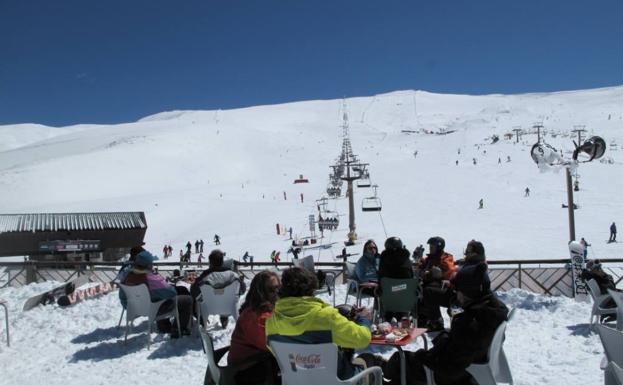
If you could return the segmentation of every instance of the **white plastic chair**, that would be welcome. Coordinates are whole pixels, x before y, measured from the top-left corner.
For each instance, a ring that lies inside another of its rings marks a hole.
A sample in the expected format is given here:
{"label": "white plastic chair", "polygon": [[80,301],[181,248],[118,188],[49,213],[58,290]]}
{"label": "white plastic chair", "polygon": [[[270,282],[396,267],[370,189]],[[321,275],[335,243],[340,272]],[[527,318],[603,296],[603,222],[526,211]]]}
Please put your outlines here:
{"label": "white plastic chair", "polygon": [[488,351],[488,362],[483,364],[472,364],[466,368],[466,371],[472,375],[479,385],[495,385],[498,383],[504,383],[513,384],[512,374],[505,354],[503,348],[503,343],[507,322],[503,321],[497,328]]}
{"label": "white plastic chair", "polygon": [[366,369],[347,380],[340,380],[337,376],[338,352],[337,346],[333,343],[313,344],[300,344],[272,341],[268,343],[276,357],[281,372],[282,380],[282,385],[329,385],[350,384],[354,385],[364,378],[373,375],[375,385],[382,385],[382,369],[379,367],[371,367]]}
{"label": "white plastic chair", "polygon": [[613,362],[620,366],[623,366],[623,332],[614,329],[602,324],[597,324],[596,328],[601,340],[604,350],[608,362]]}
{"label": "white plastic chair", "polygon": [[601,306],[610,298],[610,294],[602,294],[598,284],[594,279],[588,280],[589,291],[593,300],[593,305],[591,313],[590,324],[592,325],[599,322],[602,315],[614,314],[618,313],[616,308],[605,308]]}
{"label": "white plastic chair", "polygon": [[608,289],[608,292],[614,301],[616,305],[616,312],[617,318],[616,327],[618,331],[623,331],[623,292],[615,291],[617,290]]}
{"label": "white plastic chair", "polygon": [[610,362],[607,367],[605,373],[605,385],[623,385],[623,370],[620,366],[613,362]]}
{"label": "white plastic chair", "polygon": [[[507,322],[503,321],[497,328],[488,351],[488,362],[483,364],[472,364],[465,369],[476,381],[480,385],[496,385],[499,383],[504,383],[513,384],[512,376],[509,365],[502,346],[504,338]],[[435,385],[433,371],[424,365],[427,381],[427,385]],[[512,318],[512,314],[509,316]]]}
{"label": "white plastic chair", "polygon": [[224,288],[216,289],[209,285],[205,284],[200,286],[201,296],[197,301],[197,305],[204,323],[204,327],[207,327],[208,320],[208,316],[211,315],[227,316],[232,315],[236,321],[238,318],[238,312],[237,305],[239,297],[239,289],[240,285],[239,281],[235,281]]}
{"label": "white plastic chair", "polygon": [[211,338],[205,328],[200,324],[199,330],[206,355],[208,363],[207,367],[204,381],[204,385],[213,384],[219,384],[221,380],[221,377],[224,373],[226,366],[224,367],[219,366],[215,355],[215,351],[213,343]]}
{"label": "white plastic chair", "polygon": [[5,315],[5,322],[7,341],[7,346],[10,347],[10,339],[9,326],[8,309],[6,300],[0,299],[0,306],[2,306],[4,307]]}
{"label": "white plastic chair", "polygon": [[[331,272],[326,272],[325,285],[322,287],[314,291],[314,295],[322,294],[327,293],[332,296],[333,306],[335,306],[335,274]],[[309,255],[302,258],[292,260],[293,266],[305,269],[315,274],[316,273],[313,255]]]}
{"label": "white plastic chair", "polygon": [[134,319],[143,316],[148,317],[148,350],[151,343],[151,335],[153,324],[156,320],[167,319],[172,316],[175,317],[178,330],[178,335],[181,335],[181,330],[179,322],[179,317],[177,303],[177,297],[173,297],[174,305],[172,310],[162,314],[158,314],[159,307],[168,299],[164,299],[156,302],[151,302],[151,299],[148,287],[144,284],[131,286],[119,284],[120,288],[124,291],[127,299],[126,314],[126,327],[124,343],[127,343],[128,332],[132,327]]}
{"label": "white plastic chair", "polygon": [[356,264],[351,262],[346,262],[346,272],[347,286],[345,299],[344,303],[348,303],[348,296],[355,296],[356,300],[356,305],[361,307],[361,300],[364,298],[370,299],[370,298],[374,299],[375,297],[363,293],[363,289],[357,279],[355,269],[356,271]]}

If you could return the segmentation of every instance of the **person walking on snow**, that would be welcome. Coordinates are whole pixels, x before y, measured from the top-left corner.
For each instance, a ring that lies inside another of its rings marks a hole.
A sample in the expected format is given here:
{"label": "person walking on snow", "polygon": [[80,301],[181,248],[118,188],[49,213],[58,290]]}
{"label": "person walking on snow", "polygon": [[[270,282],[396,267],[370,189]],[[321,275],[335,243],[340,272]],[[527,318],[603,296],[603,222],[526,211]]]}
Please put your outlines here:
{"label": "person walking on snow", "polygon": [[199,242],[199,252],[202,253],[203,253],[204,249],[203,251],[204,241],[201,239]]}
{"label": "person walking on snow", "polygon": [[214,236],[214,241],[215,245],[220,245],[220,238],[216,233]]}
{"label": "person walking on snow", "polygon": [[530,195],[530,189],[527,187],[526,186],[525,193],[524,197],[529,197]]}
{"label": "person walking on snow", "polygon": [[198,240],[197,239],[194,245],[195,245],[195,253],[199,253],[199,245],[200,245]]}
{"label": "person walking on snow", "polygon": [[191,253],[192,245],[190,241],[188,241],[186,245],[187,251],[189,253]]}
{"label": "person walking on snow", "polygon": [[484,201],[482,197],[479,201],[479,209],[483,209],[484,207]]}
{"label": "person walking on snow", "polygon": [[608,243],[616,242],[616,235],[617,231],[616,226],[614,221],[610,227],[610,235]]}

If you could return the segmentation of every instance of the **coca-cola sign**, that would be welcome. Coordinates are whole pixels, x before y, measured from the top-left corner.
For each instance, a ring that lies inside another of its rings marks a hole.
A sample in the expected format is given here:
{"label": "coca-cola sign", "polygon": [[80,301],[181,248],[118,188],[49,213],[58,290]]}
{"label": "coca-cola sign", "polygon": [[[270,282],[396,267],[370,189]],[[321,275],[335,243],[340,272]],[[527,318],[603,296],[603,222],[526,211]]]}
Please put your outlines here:
{"label": "coca-cola sign", "polygon": [[313,369],[317,369],[321,362],[321,358],[319,354],[315,354],[303,355],[299,354],[293,355],[294,354],[289,354],[290,363],[293,371],[296,371],[296,368]]}

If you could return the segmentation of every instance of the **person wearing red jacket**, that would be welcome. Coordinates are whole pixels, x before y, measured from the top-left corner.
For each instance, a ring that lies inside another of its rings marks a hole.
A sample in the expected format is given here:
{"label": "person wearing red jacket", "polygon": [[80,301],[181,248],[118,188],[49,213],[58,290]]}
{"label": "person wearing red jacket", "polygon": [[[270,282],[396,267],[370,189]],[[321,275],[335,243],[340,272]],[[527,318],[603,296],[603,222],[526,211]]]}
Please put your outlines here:
{"label": "person wearing red jacket", "polygon": [[454,275],[456,271],[454,260],[452,255],[444,251],[445,245],[445,240],[440,237],[436,236],[431,238],[426,242],[429,246],[429,254],[424,258],[419,261],[417,266],[422,280],[423,292],[422,300],[419,305],[418,318],[418,325],[433,331],[444,329],[443,320],[440,310],[440,306],[448,307],[453,293],[445,288],[444,281],[449,281]]}
{"label": "person wearing red jacket", "polygon": [[267,376],[272,376],[273,382],[277,382],[278,364],[268,349],[266,340],[265,325],[266,319],[272,314],[281,284],[277,273],[265,270],[257,274],[253,279],[244,302],[240,309],[240,314],[231,338],[231,343],[228,356],[228,366],[234,369],[233,375],[236,384],[250,384],[265,383]]}

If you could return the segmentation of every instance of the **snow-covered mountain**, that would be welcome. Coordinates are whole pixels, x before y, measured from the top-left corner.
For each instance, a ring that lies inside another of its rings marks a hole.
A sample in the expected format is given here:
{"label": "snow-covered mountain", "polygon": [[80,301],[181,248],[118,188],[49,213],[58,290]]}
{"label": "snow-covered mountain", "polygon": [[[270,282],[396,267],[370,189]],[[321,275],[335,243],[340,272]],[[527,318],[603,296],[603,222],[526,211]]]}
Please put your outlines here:
{"label": "snow-covered mountain", "polygon": [[[189,240],[210,240],[216,232],[222,237],[222,248],[235,257],[248,250],[259,260],[267,258],[272,249],[286,251],[289,243],[275,234],[275,223],[293,227],[295,235],[308,236],[307,215],[315,213],[316,200],[325,194],[331,165],[341,149],[342,100],[322,100],[230,110],[162,112],[131,123],[112,125],[84,125],[56,128],[28,124],[0,126],[0,213],[38,212],[145,211],[148,220],[147,247],[155,252],[168,242],[178,250]],[[589,135],[600,135],[609,143],[623,143],[623,86],[591,90],[540,94],[470,96],[436,94],[420,91],[400,91],[382,95],[346,99],[353,150],[369,166],[372,182],[378,184],[383,206],[381,214],[356,212],[357,231],[361,239],[374,238],[381,242],[387,235],[400,235],[410,249],[436,234],[446,238],[448,251],[459,256],[466,242],[473,238],[483,241],[490,259],[559,258],[567,256],[567,213],[560,205],[566,202],[564,173],[540,173],[528,154],[537,134],[524,135],[520,144],[502,137],[517,127],[530,131],[534,122],[543,122],[546,141],[559,149],[572,150],[573,144],[567,134],[577,125],[584,125]],[[613,164],[594,162],[579,166],[580,192],[576,193],[576,232],[593,244],[593,254],[603,258],[623,256],[623,249],[616,244],[606,245],[609,224],[623,219],[621,152],[609,147],[604,158],[613,159]],[[346,200],[332,200],[329,207],[342,213],[340,230],[325,237],[325,243],[345,240],[347,223]],[[358,207],[363,197],[371,195],[370,189],[357,189],[355,195]],[[299,173],[310,179],[310,184],[292,184]],[[342,249],[336,245],[335,250],[324,251],[320,258],[329,258]],[[442,131],[455,131],[445,136],[426,133]],[[526,186],[532,191],[530,198],[523,197]],[[478,210],[478,200],[484,198],[484,210]],[[502,139],[491,145],[493,134]]]}

